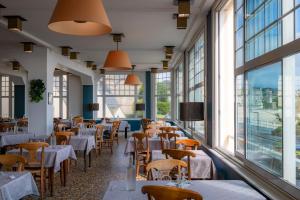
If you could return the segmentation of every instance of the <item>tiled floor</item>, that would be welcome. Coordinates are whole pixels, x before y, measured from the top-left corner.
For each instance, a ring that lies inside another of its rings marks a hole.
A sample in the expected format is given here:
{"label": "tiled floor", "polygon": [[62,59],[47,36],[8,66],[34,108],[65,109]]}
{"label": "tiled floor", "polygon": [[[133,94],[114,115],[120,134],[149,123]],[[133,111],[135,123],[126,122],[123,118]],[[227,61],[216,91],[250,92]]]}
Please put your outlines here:
{"label": "tiled floor", "polygon": [[73,162],[71,168],[71,172],[69,173],[67,187],[61,187],[60,182],[59,173],[57,173],[55,178],[54,195],[53,197],[49,197],[49,192],[47,192],[47,200],[61,199],[80,200],[82,199],[87,200],[102,199],[110,181],[111,180],[118,180],[125,179],[126,175],[126,167],[128,166],[129,158],[124,155],[124,151],[126,143],[124,136],[120,136],[120,139],[118,147],[115,143],[113,155],[110,152],[110,150],[103,150],[101,155],[96,158],[94,152],[93,155],[92,167],[88,169],[86,173],[83,170],[83,158],[80,156],[76,167]]}

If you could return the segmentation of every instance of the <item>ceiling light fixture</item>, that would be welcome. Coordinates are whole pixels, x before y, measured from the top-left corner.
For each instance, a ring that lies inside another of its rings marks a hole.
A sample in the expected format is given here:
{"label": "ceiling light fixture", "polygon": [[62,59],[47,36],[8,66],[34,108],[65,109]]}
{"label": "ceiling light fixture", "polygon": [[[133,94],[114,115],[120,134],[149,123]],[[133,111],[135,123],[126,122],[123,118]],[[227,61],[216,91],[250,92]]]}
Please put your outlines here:
{"label": "ceiling light fixture", "polygon": [[105,75],[105,69],[101,68],[99,70],[101,75]]}
{"label": "ceiling light fixture", "polygon": [[48,24],[48,28],[53,31],[64,34],[83,36],[90,36],[103,35],[111,32],[112,28],[104,7],[102,0],[58,0],[55,8],[52,14],[52,16]]}
{"label": "ceiling light fixture", "polygon": [[23,44],[23,51],[27,53],[32,53],[33,51],[33,50],[35,43],[31,42],[23,42],[20,44]]}
{"label": "ceiling light fixture", "polygon": [[70,52],[70,59],[72,60],[76,60],[78,56],[79,52]]}
{"label": "ceiling light fixture", "polygon": [[164,60],[162,61],[163,65],[163,69],[166,70],[168,69],[168,60]]}
{"label": "ceiling light fixture", "polygon": [[86,67],[88,68],[92,68],[93,62],[94,61],[86,61]]}
{"label": "ceiling light fixture", "polygon": [[178,16],[179,18],[184,17],[189,17],[190,15],[190,0],[178,0]]}
{"label": "ceiling light fixture", "polygon": [[70,49],[72,49],[72,47],[66,46],[61,46],[61,54],[64,56],[69,56],[70,54]]}
{"label": "ceiling light fixture", "polygon": [[127,52],[120,50],[119,51],[118,43],[122,41],[122,37],[124,37],[124,34],[119,33],[117,34],[112,34],[113,36],[113,41],[117,43],[117,50],[113,50],[109,52],[107,56],[104,64],[104,68],[114,70],[130,70],[131,68],[131,62],[130,60]]}
{"label": "ceiling light fixture", "polygon": [[178,17],[178,14],[174,14],[173,17],[173,18],[177,20],[177,29],[186,29],[187,27],[188,17]]}
{"label": "ceiling light fixture", "polygon": [[7,28],[12,31],[22,31],[22,25],[23,21],[25,21],[27,20],[20,16],[2,16],[7,19]]}
{"label": "ceiling light fixture", "polygon": [[12,65],[12,70],[15,71],[19,71],[21,66],[19,62],[17,61],[11,61]]}
{"label": "ceiling light fixture", "polygon": [[135,85],[133,86],[137,85],[141,85],[142,83],[137,75],[133,73],[134,70],[136,65],[132,65],[132,69],[131,74],[128,74],[125,81],[125,85]]}

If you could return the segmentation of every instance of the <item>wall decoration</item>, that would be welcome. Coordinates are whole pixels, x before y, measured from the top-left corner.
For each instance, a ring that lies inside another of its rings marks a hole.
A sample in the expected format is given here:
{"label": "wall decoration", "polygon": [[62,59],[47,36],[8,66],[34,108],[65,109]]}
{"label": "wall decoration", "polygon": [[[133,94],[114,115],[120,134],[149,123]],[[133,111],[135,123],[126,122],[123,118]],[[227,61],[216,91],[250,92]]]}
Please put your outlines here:
{"label": "wall decoration", "polygon": [[29,94],[31,99],[31,102],[33,102],[37,103],[43,100],[43,95],[46,89],[45,85],[43,81],[44,80],[38,79],[34,80],[31,80],[30,83],[30,90]]}

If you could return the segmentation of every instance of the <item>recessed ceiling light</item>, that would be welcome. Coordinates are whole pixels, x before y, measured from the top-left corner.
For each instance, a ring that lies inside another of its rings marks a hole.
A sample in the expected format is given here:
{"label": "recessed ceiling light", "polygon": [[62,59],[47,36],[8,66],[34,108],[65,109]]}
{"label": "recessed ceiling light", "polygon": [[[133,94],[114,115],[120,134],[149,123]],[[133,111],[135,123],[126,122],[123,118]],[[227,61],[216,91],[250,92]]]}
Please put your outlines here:
{"label": "recessed ceiling light", "polygon": [[26,19],[20,16],[2,16],[7,19],[7,28],[12,31],[22,31],[22,25],[23,21],[26,21]]}
{"label": "recessed ceiling light", "polygon": [[70,52],[70,59],[72,60],[76,60],[78,56],[79,52]]}
{"label": "recessed ceiling light", "polygon": [[23,46],[23,51],[27,53],[32,53],[33,51],[33,50],[35,43],[31,42],[22,42]]}
{"label": "recessed ceiling light", "polygon": [[70,54],[70,49],[72,49],[72,47],[66,46],[61,46],[61,54],[64,56],[69,56]]}

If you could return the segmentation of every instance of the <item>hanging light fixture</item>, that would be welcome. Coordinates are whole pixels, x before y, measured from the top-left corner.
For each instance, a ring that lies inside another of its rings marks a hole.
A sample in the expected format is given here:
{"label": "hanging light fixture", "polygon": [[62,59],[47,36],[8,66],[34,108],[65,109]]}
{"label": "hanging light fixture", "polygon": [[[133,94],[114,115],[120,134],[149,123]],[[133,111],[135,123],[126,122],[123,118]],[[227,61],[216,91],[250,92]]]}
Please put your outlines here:
{"label": "hanging light fixture", "polygon": [[179,18],[184,17],[189,17],[190,15],[190,0],[178,0],[178,16]]}
{"label": "hanging light fixture", "polygon": [[79,52],[70,52],[70,59],[72,60],[76,60],[78,56]]}
{"label": "hanging light fixture", "polygon": [[188,17],[179,17],[178,14],[174,14],[173,17],[173,18],[177,20],[177,29],[186,29],[187,27],[187,25]]}
{"label": "hanging light fixture", "polygon": [[99,70],[101,75],[105,75],[105,69],[101,68]]}
{"label": "hanging light fixture", "polygon": [[14,71],[19,71],[21,66],[19,62],[17,61],[11,61],[12,65],[13,72]]}
{"label": "hanging light fixture", "polygon": [[93,71],[97,70],[97,65],[95,64],[92,65],[92,69]]}
{"label": "hanging light fixture", "polygon": [[164,60],[162,61],[163,65],[163,69],[166,70],[168,69],[168,60]]}
{"label": "hanging light fixture", "polygon": [[130,60],[127,52],[120,50],[119,51],[118,43],[121,42],[122,37],[124,37],[124,34],[112,34],[113,36],[113,41],[117,43],[117,50],[110,51],[107,56],[104,64],[104,68],[110,69],[113,70],[130,70],[131,68],[131,62]]}
{"label": "hanging light fixture", "polygon": [[151,73],[158,73],[158,68],[151,68],[150,71],[151,69]]}
{"label": "hanging light fixture", "polygon": [[165,46],[165,58],[166,60],[170,60],[171,59],[174,52],[174,50],[175,46]]}
{"label": "hanging light fixture", "polygon": [[112,28],[109,20],[106,13],[102,0],[58,0],[55,8],[52,14],[52,16],[48,24],[48,28],[53,31],[64,34],[83,36],[90,36],[103,35],[111,32]]}
{"label": "hanging light fixture", "polygon": [[27,53],[32,53],[33,51],[33,50],[35,43],[31,42],[23,42],[20,44],[23,44],[23,51]]}
{"label": "hanging light fixture", "polygon": [[125,81],[125,85],[141,85],[142,83],[137,75],[133,73],[135,66],[136,65],[132,65],[132,70],[131,74],[128,74]]}
{"label": "hanging light fixture", "polygon": [[64,56],[69,56],[70,55],[70,51],[72,48],[73,47],[65,46],[61,46],[61,54]]}
{"label": "hanging light fixture", "polygon": [[3,17],[7,19],[7,28],[12,31],[22,31],[22,27],[23,21],[25,21],[27,20],[20,16],[5,16]]}
{"label": "hanging light fixture", "polygon": [[94,61],[86,61],[86,67],[88,68],[92,68],[93,62]]}

